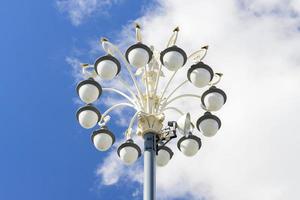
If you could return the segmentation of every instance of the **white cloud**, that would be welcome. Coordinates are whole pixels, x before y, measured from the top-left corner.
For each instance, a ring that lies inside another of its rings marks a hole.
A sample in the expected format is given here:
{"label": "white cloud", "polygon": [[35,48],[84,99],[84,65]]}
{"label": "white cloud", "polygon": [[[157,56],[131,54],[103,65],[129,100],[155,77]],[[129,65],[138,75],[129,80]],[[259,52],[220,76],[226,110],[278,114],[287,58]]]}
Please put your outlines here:
{"label": "white cloud", "polygon": [[[117,147],[124,141],[118,141],[113,145],[113,149],[109,155],[108,155],[103,164],[101,164],[98,168],[96,172],[97,176],[101,177],[102,184],[105,185],[110,185],[117,184],[120,180],[121,178],[126,180],[133,181],[138,183],[142,183],[143,172],[142,169],[141,161],[137,162],[134,166],[128,166],[124,165],[120,159],[118,158],[117,151]],[[141,140],[136,140],[141,147]],[[134,191],[133,194],[137,195],[138,191]]]}
{"label": "white cloud", "polygon": [[73,57],[66,57],[65,59],[66,63],[70,65],[72,68],[72,74],[76,81],[77,82],[83,78],[83,76],[81,72],[82,70],[81,66],[82,62],[77,58]]}
{"label": "white cloud", "polygon": [[81,24],[84,20],[94,14],[101,14],[108,15],[108,9],[111,5],[116,3],[120,1],[118,0],[57,0],[56,3],[57,6],[60,11],[67,13],[72,23],[72,24],[77,25],[76,26]]}
{"label": "white cloud", "polygon": [[[205,61],[209,64],[218,72],[224,72],[224,77],[220,85],[226,92],[228,96],[228,101],[222,111],[216,113],[222,120],[222,127],[218,135],[213,138],[203,138],[203,147],[195,158],[187,158],[178,152],[173,142],[172,147],[175,153],[174,157],[167,167],[158,169],[157,179],[158,199],[172,199],[189,196],[189,199],[229,200],[247,200],[260,199],[264,200],[299,199],[300,162],[298,157],[300,137],[298,127],[300,106],[299,102],[300,94],[299,90],[300,80],[300,34],[297,28],[300,26],[299,7],[296,0],[284,1],[274,0],[262,1],[254,0],[240,1],[226,0],[221,2],[216,0],[192,0],[188,1],[172,0],[162,0],[158,8],[148,12],[143,18],[138,19],[144,26],[144,37],[147,44],[153,44],[162,50],[172,29],[179,24],[181,28],[178,45],[190,53],[205,44],[210,44],[210,49]],[[102,180],[113,179],[109,183],[116,183],[123,174],[127,174],[134,181],[141,180],[133,176],[134,168],[118,168],[123,165],[119,162],[116,167],[120,170],[118,178],[108,170],[111,157],[100,166]],[[182,109],[191,111],[194,120],[201,116],[199,104],[196,100],[192,100],[193,104],[174,104]],[[184,67],[176,78],[175,83],[185,79],[187,67]],[[191,86],[183,91],[198,93],[203,91]],[[137,174],[141,175],[141,171],[137,170]],[[170,88],[176,88],[174,84]],[[176,119],[178,116],[172,115]]]}
{"label": "white cloud", "polygon": [[120,163],[118,162],[122,162],[117,159],[117,154],[110,154],[105,160],[102,167],[99,168],[96,173],[98,174],[96,175],[102,175],[102,184],[107,185],[111,185],[117,183],[119,180],[119,178],[124,170],[124,166]]}

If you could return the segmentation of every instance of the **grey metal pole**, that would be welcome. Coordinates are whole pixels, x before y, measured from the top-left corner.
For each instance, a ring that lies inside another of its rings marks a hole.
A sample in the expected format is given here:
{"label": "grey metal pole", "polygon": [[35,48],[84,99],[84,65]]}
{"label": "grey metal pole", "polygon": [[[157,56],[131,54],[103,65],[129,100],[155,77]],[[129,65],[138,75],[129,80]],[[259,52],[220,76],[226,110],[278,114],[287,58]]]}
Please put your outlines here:
{"label": "grey metal pole", "polygon": [[152,132],[149,132],[144,135],[144,200],[155,200],[156,198],[155,194],[156,192],[156,134]]}

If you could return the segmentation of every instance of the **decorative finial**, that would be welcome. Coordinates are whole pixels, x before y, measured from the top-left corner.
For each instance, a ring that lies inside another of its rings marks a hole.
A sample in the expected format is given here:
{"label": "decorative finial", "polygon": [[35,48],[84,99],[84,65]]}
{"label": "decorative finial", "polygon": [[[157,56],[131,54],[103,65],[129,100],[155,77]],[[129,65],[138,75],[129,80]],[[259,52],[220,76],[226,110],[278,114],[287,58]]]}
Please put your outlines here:
{"label": "decorative finial", "polygon": [[107,38],[103,37],[101,37],[100,41],[103,42],[107,42],[109,40]]}
{"label": "decorative finial", "polygon": [[89,66],[89,64],[87,63],[83,63],[79,65],[83,68],[85,68]]}
{"label": "decorative finial", "polygon": [[135,26],[135,28],[140,29],[141,29],[141,27],[136,21]]}
{"label": "decorative finial", "polygon": [[179,32],[179,27],[178,26],[172,31],[175,32]]}
{"label": "decorative finial", "polygon": [[206,50],[210,47],[207,45],[200,48],[202,49],[206,49]]}
{"label": "decorative finial", "polygon": [[141,28],[139,24],[137,23],[135,23],[136,38],[137,43],[138,42],[142,42]]}

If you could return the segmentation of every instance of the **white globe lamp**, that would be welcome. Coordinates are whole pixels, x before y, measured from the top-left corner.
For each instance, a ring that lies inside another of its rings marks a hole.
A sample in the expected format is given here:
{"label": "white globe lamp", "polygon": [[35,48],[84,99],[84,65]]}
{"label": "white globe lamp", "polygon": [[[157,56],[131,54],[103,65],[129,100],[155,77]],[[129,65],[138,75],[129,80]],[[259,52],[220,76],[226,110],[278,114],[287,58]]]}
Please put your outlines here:
{"label": "white globe lamp", "polygon": [[211,111],[216,111],[220,110],[225,103],[227,99],[227,97],[224,91],[220,89],[215,87],[216,86],[213,86],[208,89],[208,90],[203,93],[201,98],[202,104],[206,109],[206,110]]}
{"label": "white globe lamp", "polygon": [[133,45],[128,48],[125,55],[128,62],[132,65],[139,68],[139,67],[143,67],[148,64],[151,60],[152,58],[152,54],[153,54],[150,48],[147,46],[141,43],[138,43]]}
{"label": "white globe lamp", "polygon": [[166,146],[162,146],[158,151],[156,158],[156,162],[157,166],[161,167],[166,166],[173,156],[174,154],[172,150],[168,147]]}
{"label": "white globe lamp", "polygon": [[129,139],[119,147],[117,151],[118,155],[123,162],[127,165],[130,165],[134,163],[141,155],[141,150],[138,145],[134,143],[132,139]]}
{"label": "white globe lamp", "polygon": [[171,71],[175,71],[177,70],[185,64],[187,60],[187,56],[184,50],[174,45],[174,46],[168,48],[161,52],[160,56],[160,60],[163,65],[169,70]]}
{"label": "white globe lamp", "polygon": [[94,65],[95,71],[101,79],[106,80],[111,80],[116,76],[118,75],[121,69],[121,66],[119,61],[114,57],[108,54],[108,55],[101,57],[96,60]]}
{"label": "white globe lamp", "polygon": [[200,88],[204,87],[209,84],[209,82],[213,79],[214,73],[211,67],[210,67],[202,62],[200,62],[196,64],[191,66],[189,69],[187,73],[187,77],[190,82],[195,86]]}
{"label": "white globe lamp", "polygon": [[101,129],[94,131],[91,137],[92,139],[92,141],[96,149],[100,151],[106,151],[112,146],[115,141],[115,137],[113,133],[112,132],[108,130],[106,126],[103,126]]}
{"label": "white globe lamp", "polygon": [[89,129],[93,127],[98,123],[101,118],[101,114],[100,113],[95,107],[90,104],[87,105],[82,107],[78,109],[77,114],[76,112],[77,120],[78,120],[80,125],[84,128]]}
{"label": "white globe lamp", "polygon": [[197,127],[200,132],[202,132],[203,135],[207,137],[211,137],[215,135],[220,128],[221,127],[221,123],[220,119],[216,116],[211,114],[210,112],[207,112],[197,120]]}
{"label": "white globe lamp", "polygon": [[195,155],[198,152],[201,147],[201,139],[194,135],[190,134],[186,136],[184,136],[178,141],[177,146],[180,151],[186,156],[191,157]]}
{"label": "white globe lamp", "polygon": [[89,78],[89,79],[81,81],[77,86],[76,90],[79,97],[82,101],[88,104],[91,103],[95,102],[100,97],[102,92],[102,88],[100,84],[92,78]]}

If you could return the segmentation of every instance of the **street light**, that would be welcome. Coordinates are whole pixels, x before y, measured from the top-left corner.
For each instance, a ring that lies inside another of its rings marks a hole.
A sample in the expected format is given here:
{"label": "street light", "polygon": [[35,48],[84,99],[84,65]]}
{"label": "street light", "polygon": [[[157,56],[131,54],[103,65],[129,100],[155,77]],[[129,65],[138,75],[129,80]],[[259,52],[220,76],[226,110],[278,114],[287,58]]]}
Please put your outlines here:
{"label": "street light", "polygon": [[165,49],[165,50],[161,52],[160,56],[160,60],[161,62],[165,67],[171,71],[175,71],[177,70],[185,64],[187,60],[187,56],[184,50],[174,45]]}
{"label": "street light", "polygon": [[212,86],[206,91],[202,94],[202,98],[201,99],[202,103],[205,107],[207,110],[212,111],[217,111],[221,109],[221,108],[225,103],[227,99],[227,97],[224,91],[220,89],[215,87],[216,86]]}
{"label": "street light", "polygon": [[102,91],[102,88],[100,84],[92,78],[89,78],[89,79],[81,81],[77,86],[76,90],[77,90],[78,95],[82,101],[88,104],[91,103],[95,102],[101,95]]}
{"label": "street light", "polygon": [[207,112],[197,120],[197,126],[198,130],[202,132],[204,136],[210,137],[215,135],[220,128],[221,127],[221,123],[220,119],[216,116],[211,114],[210,112]]}
{"label": "street light", "polygon": [[139,42],[140,43],[135,44],[128,48],[125,54],[127,60],[132,66],[139,67],[143,67],[150,62],[152,58],[152,54],[153,54],[150,48],[147,46]]}
{"label": "street light", "polygon": [[118,155],[125,164],[130,165],[134,163],[141,155],[141,151],[138,145],[134,143],[135,142],[131,139],[128,139],[127,141],[120,146],[119,147],[117,151],[118,153]]}
{"label": "street light", "polygon": [[87,105],[82,107],[78,109],[77,114],[76,112],[77,119],[82,127],[88,129],[92,128],[98,123],[101,118],[101,114],[100,113],[97,109],[96,107],[95,107],[91,104],[87,104]]}
{"label": "street light", "polygon": [[[121,53],[118,47],[105,38],[101,38],[101,44],[106,54],[98,58],[93,65],[87,64],[82,64],[82,73],[86,79],[78,84],[77,91],[79,97],[86,105],[80,108],[76,115],[80,125],[84,128],[89,129],[93,127],[98,123],[100,129],[94,131],[91,137],[95,148],[100,151],[107,151],[114,143],[115,137],[108,127],[111,112],[121,107],[129,107],[136,111],[131,119],[125,132],[125,140],[117,149],[118,157],[127,165],[133,165],[143,153],[144,160],[144,200],[155,200],[155,176],[156,166],[163,167],[169,163],[174,154],[171,148],[166,145],[177,136],[177,132],[182,135],[177,144],[178,149],[186,156],[190,157],[196,155],[202,145],[201,139],[193,133],[194,127],[190,112],[184,112],[177,107],[172,106],[173,102],[185,98],[198,98],[200,108],[204,109],[204,113],[195,123],[198,130],[206,137],[213,137],[221,127],[221,120],[211,112],[220,110],[227,100],[226,93],[215,86],[221,81],[222,73],[215,73],[211,67],[203,62],[209,46],[204,46],[188,56],[184,50],[176,45],[179,28],[175,28],[168,42],[166,49],[160,52],[153,47],[145,45],[142,41],[140,25],[136,24],[135,28],[136,34],[136,43],[127,49],[125,55]],[[114,92],[126,100],[110,107],[101,115],[97,108],[90,103],[96,103],[103,92]],[[201,95],[190,93],[175,95],[178,89],[189,83],[199,88],[209,87]],[[172,91],[168,91],[170,85],[174,80],[175,75],[181,67],[187,71],[187,79],[180,83]],[[117,89],[112,87],[101,87],[97,79],[103,80],[117,80],[124,90]],[[163,67],[172,72],[171,76],[164,86],[162,91],[158,91],[160,84],[159,79],[164,78]],[[180,114],[179,119],[165,123],[165,115],[168,110],[172,110]],[[134,133],[144,139],[144,151],[134,142],[133,137]],[[128,76],[123,75],[127,72],[133,83],[128,83]],[[121,72],[121,64],[119,60],[124,64]],[[187,62],[189,67],[184,68]]]}
{"label": "street light", "polygon": [[193,156],[197,153],[201,146],[202,145],[201,140],[200,138],[194,135],[190,134],[186,135],[188,136],[184,136],[181,138],[180,139],[177,144],[179,150],[185,155],[189,157]]}
{"label": "street light", "polygon": [[92,139],[92,141],[96,149],[100,151],[105,151],[109,149],[113,144],[115,142],[115,138],[114,134],[110,131],[108,130],[106,126],[102,126],[99,130],[94,131],[91,137]]}
{"label": "street light", "polygon": [[95,67],[95,71],[101,79],[106,80],[110,80],[114,78],[119,73],[121,69],[121,65],[117,59],[111,55],[107,54],[109,55],[103,56],[101,57],[96,60],[94,65]]}
{"label": "street light", "polygon": [[158,150],[156,158],[156,162],[157,166],[162,167],[168,164],[169,160],[170,161],[174,154],[172,150],[168,147],[167,146],[163,146]]}
{"label": "street light", "polygon": [[211,80],[213,79],[214,75],[213,70],[207,65],[202,62],[198,62],[190,67],[190,68],[187,75],[188,79],[191,83],[197,87],[201,88],[208,85]]}

